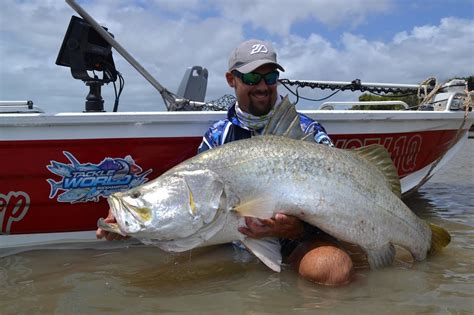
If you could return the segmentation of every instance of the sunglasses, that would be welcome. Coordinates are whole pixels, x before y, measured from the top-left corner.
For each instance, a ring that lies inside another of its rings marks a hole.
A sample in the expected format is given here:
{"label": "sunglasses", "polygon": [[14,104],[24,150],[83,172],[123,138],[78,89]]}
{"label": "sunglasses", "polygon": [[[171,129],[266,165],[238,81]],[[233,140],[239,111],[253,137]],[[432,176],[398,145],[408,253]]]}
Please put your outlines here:
{"label": "sunglasses", "polygon": [[273,85],[277,83],[279,76],[279,72],[275,70],[271,72],[264,74],[257,73],[253,72],[247,73],[242,73],[236,70],[233,70],[232,73],[234,76],[239,78],[244,84],[249,85],[258,85],[263,78],[265,82],[268,85]]}

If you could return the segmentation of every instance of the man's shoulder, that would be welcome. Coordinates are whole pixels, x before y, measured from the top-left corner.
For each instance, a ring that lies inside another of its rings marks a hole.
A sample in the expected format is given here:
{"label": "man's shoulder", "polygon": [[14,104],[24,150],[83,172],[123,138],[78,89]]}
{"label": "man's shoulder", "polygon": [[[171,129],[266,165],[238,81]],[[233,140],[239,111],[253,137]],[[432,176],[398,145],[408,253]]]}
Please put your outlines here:
{"label": "man's shoulder", "polygon": [[210,126],[209,130],[223,130],[230,124],[232,124],[235,116],[235,104],[228,109],[227,116],[226,118],[219,120],[215,122]]}
{"label": "man's shoulder", "polygon": [[219,120],[213,123],[210,127],[210,129],[221,129],[225,128],[226,125],[230,123],[230,122],[228,118],[220,120]]}
{"label": "man's shoulder", "polygon": [[221,139],[226,132],[229,128],[232,123],[227,117],[226,119],[222,119],[215,122],[209,127],[205,135],[205,137],[212,138],[215,143],[219,143],[223,141]]}

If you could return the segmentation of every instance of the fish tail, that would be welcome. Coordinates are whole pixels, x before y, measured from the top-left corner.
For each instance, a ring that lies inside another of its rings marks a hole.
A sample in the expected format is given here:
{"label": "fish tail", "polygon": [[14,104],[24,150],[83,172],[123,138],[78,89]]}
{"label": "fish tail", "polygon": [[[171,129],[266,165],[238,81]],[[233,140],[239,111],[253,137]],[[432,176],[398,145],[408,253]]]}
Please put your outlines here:
{"label": "fish tail", "polygon": [[429,223],[429,226],[432,232],[431,242],[431,246],[428,253],[433,254],[439,251],[450,243],[451,239],[451,237],[448,231],[447,231],[443,228],[439,226]]}

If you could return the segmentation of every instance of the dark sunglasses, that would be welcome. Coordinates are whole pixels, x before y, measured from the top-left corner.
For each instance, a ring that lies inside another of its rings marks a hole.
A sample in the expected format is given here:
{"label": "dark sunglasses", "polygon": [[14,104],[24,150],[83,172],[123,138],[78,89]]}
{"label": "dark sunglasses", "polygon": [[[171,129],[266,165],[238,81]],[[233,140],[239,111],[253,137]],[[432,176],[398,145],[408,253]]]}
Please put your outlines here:
{"label": "dark sunglasses", "polygon": [[262,77],[267,85],[272,85],[276,84],[279,77],[279,72],[275,70],[271,72],[264,74],[257,73],[253,72],[247,73],[242,73],[236,70],[232,70],[232,74],[240,79],[244,84],[249,85],[255,85],[259,84],[262,79]]}

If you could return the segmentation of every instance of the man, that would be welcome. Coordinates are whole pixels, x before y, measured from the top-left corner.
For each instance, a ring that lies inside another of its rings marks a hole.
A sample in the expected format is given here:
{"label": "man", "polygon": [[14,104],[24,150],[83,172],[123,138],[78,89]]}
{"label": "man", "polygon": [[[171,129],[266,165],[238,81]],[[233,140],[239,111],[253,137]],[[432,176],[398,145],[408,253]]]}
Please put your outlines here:
{"label": "man", "polygon": [[[283,67],[277,63],[277,54],[270,43],[258,40],[250,40],[242,43],[233,51],[229,59],[228,71],[225,75],[228,85],[234,89],[237,101],[228,111],[227,119],[219,121],[212,125],[206,133],[198,150],[199,153],[231,141],[249,138],[260,133],[270,118],[275,107],[279,105],[282,99],[277,92],[278,70],[284,71]],[[322,284],[333,285],[348,283],[352,267],[352,262],[349,256],[338,246],[336,241],[316,228],[304,223],[297,218],[279,213],[273,219],[265,220],[246,218],[246,226],[239,229],[241,233],[253,238],[270,237],[277,237],[281,239],[283,255],[288,257],[287,261],[293,265],[303,277]],[[301,127],[304,132],[314,134],[314,139],[317,144],[333,145],[322,126],[306,116],[300,114]]]}
{"label": "man", "polygon": [[[279,105],[282,99],[277,92],[278,70],[284,71],[283,67],[277,63],[277,54],[270,43],[258,40],[249,40],[240,44],[232,53],[229,60],[229,68],[225,75],[228,85],[234,89],[237,102],[229,109],[227,119],[217,122],[211,126],[204,136],[201,144],[198,149],[199,153],[231,141],[249,138],[260,133],[270,118],[275,107]],[[238,228],[240,232],[252,238],[273,237],[280,238],[282,246],[282,254],[291,265],[304,277],[312,281],[327,285],[339,285],[349,282],[352,269],[352,262],[348,254],[340,248],[335,240],[318,229],[307,224],[297,218],[279,213],[273,218],[262,220],[251,218],[245,218],[246,227]],[[317,144],[333,145],[322,126],[305,116],[300,114],[301,127],[304,132],[314,134],[314,139]],[[105,238],[111,240],[124,238],[119,235],[98,229],[96,233],[97,238]],[[114,216],[110,212],[105,222],[115,222]]]}

